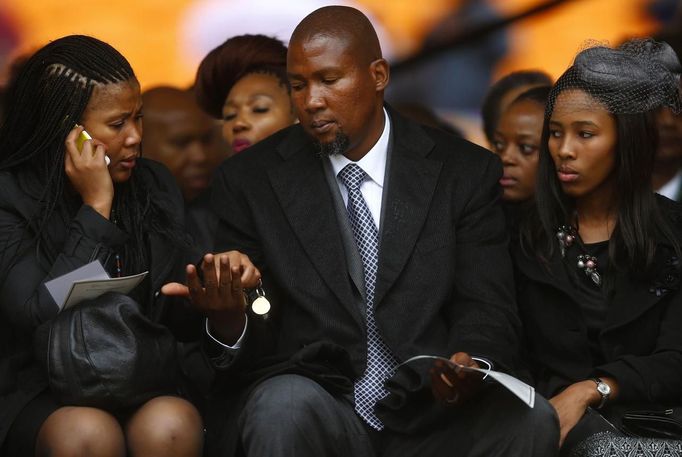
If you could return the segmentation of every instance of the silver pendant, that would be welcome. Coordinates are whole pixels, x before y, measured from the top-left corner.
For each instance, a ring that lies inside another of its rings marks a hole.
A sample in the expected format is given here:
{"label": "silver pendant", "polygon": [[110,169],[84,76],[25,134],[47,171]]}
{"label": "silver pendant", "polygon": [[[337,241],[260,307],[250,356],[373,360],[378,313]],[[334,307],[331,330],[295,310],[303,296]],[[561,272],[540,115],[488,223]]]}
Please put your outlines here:
{"label": "silver pendant", "polygon": [[252,302],[251,307],[252,311],[257,315],[264,316],[270,311],[271,307],[269,300],[265,296],[264,290],[262,286],[262,283],[259,279],[259,283],[255,290],[258,297]]}
{"label": "silver pendant", "polygon": [[271,306],[269,301],[263,296],[260,296],[254,300],[251,306],[253,312],[258,315],[266,315],[269,311]]}

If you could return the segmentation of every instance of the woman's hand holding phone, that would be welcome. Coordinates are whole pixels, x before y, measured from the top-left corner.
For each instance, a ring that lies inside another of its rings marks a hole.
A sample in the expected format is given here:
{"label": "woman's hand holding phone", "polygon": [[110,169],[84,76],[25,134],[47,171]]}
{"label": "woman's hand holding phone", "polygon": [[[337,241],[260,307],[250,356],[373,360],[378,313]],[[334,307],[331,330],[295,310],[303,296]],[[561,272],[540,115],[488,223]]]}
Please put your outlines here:
{"label": "woman's hand holding phone", "polygon": [[[113,183],[105,160],[106,147],[95,139],[79,138],[85,130],[82,126],[76,125],[70,132],[65,141],[66,150],[65,159],[65,171],[73,187],[81,196],[83,203],[92,207],[103,216],[108,219],[110,215],[114,192]],[[79,143],[83,145],[79,149]]]}

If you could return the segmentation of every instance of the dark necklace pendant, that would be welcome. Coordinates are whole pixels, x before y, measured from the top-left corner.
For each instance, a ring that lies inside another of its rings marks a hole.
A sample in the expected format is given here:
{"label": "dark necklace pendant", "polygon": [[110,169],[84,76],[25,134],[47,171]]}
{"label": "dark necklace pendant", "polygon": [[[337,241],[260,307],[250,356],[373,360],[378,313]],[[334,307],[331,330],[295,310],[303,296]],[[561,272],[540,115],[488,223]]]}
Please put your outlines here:
{"label": "dark necklace pendant", "polygon": [[601,276],[597,269],[597,261],[596,257],[584,254],[578,256],[577,265],[578,269],[584,270],[585,274],[589,277],[596,286],[601,286]]}
{"label": "dark necklace pendant", "polygon": [[562,257],[565,257],[566,251],[568,248],[572,246],[576,239],[577,235],[576,230],[572,226],[568,225],[562,225],[558,230],[556,234],[560,247]]}

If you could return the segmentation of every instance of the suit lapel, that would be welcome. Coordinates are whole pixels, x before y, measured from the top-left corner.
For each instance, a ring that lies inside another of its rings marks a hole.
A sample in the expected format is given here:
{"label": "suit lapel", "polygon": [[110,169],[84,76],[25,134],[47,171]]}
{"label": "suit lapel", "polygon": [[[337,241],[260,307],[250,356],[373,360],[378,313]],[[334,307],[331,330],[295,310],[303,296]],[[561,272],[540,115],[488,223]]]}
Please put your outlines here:
{"label": "suit lapel", "polygon": [[322,160],[318,157],[301,129],[296,129],[277,147],[284,161],[280,166],[269,171],[268,175],[278,200],[294,233],[299,240],[303,249],[316,270],[341,303],[347,308],[360,324],[364,322],[355,303],[351,283],[348,279],[348,269],[345,259],[345,254],[330,189],[326,181]]}
{"label": "suit lapel", "polygon": [[442,163],[425,157],[434,147],[433,141],[416,125],[407,122],[390,110],[392,125],[392,146],[389,151],[390,166],[387,172],[387,179],[384,190],[385,195],[382,216],[379,263],[375,295],[375,306],[381,306],[382,299],[396,280],[410,257],[419,234],[424,224],[439,177]]}

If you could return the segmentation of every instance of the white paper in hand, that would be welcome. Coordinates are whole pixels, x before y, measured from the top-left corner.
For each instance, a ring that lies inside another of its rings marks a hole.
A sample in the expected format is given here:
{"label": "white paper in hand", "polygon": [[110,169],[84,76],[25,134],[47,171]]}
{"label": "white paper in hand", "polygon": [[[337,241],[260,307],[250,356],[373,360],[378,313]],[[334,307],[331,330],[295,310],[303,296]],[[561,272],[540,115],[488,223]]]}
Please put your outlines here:
{"label": "white paper in hand", "polygon": [[109,276],[99,261],[95,260],[68,273],[53,279],[45,283],[47,289],[58,306],[60,310],[64,308],[64,304],[74,282],[80,280],[105,279],[109,278]]}
{"label": "white paper in hand", "polygon": [[111,279],[99,261],[95,260],[64,275],[60,276],[45,283],[46,287],[61,311],[85,300],[95,298],[107,292],[116,292],[124,294],[130,293],[146,276],[149,272],[144,272],[136,275]]}
{"label": "white paper in hand", "polygon": [[115,292],[123,294],[129,294],[137,285],[141,283],[148,273],[147,271],[135,275],[115,278],[80,280],[74,282],[64,303],[63,309],[66,309],[83,301],[96,298],[108,292]]}
{"label": "white paper in hand", "polygon": [[418,360],[429,359],[443,361],[452,367],[460,370],[478,372],[488,376],[493,379],[506,388],[531,408],[534,408],[535,396],[535,388],[508,374],[496,371],[459,365],[444,357],[428,355],[417,355],[401,363],[399,366]]}

